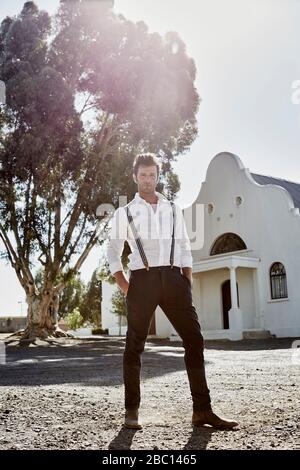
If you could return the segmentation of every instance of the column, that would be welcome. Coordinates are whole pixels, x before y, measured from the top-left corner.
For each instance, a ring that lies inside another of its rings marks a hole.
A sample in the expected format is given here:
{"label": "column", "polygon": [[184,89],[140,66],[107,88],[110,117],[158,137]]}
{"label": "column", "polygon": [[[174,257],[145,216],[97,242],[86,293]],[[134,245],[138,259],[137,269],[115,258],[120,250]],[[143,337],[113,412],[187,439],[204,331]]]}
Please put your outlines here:
{"label": "column", "polygon": [[242,312],[238,305],[237,293],[236,272],[236,267],[230,266],[230,279],[231,301],[231,308],[229,311],[229,323],[230,335],[232,340],[241,340],[243,337],[242,329],[243,331],[243,321]]}
{"label": "column", "polygon": [[231,308],[237,309],[238,307],[237,297],[236,278],[236,268],[234,267],[230,267],[230,280],[231,298]]}

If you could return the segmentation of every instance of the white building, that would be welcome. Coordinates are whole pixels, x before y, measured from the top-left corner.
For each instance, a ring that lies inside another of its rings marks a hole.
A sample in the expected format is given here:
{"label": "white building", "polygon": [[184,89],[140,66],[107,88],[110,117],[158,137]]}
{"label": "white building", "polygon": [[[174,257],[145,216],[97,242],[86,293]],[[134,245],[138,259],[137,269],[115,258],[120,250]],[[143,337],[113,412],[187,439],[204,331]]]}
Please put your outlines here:
{"label": "white building", "polygon": [[[214,157],[209,165],[205,180],[195,201],[188,210],[198,210],[199,205],[204,205],[204,211],[201,211],[204,227],[204,243],[201,249],[193,251],[193,301],[197,311],[203,334],[206,339],[225,338],[235,340],[245,337],[262,337],[271,334],[280,337],[300,337],[300,283],[299,279],[300,263],[300,184],[290,182],[285,180],[252,173],[244,167],[239,157],[227,152],[222,152]],[[151,333],[161,337],[167,337],[176,333],[160,308],[158,306],[151,328]],[[103,315],[102,322],[104,328],[117,327],[117,317],[109,317],[111,291],[106,284],[103,288]]]}

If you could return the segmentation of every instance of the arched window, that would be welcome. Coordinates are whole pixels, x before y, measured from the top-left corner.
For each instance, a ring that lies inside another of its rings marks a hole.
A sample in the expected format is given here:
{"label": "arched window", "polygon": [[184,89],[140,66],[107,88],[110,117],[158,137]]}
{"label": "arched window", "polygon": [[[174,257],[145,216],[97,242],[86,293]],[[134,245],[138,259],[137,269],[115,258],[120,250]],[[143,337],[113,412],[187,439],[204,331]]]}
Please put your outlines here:
{"label": "arched window", "polygon": [[270,269],[270,273],[271,295],[271,299],[275,299],[286,298],[288,297],[287,286],[286,272],[283,264],[279,262],[275,262],[277,263],[273,263]]}
{"label": "arched window", "polygon": [[211,250],[210,255],[214,255],[221,254],[229,252],[242,250],[247,248],[245,243],[244,242],[239,236],[234,233],[226,233],[218,237],[218,238],[214,243]]}

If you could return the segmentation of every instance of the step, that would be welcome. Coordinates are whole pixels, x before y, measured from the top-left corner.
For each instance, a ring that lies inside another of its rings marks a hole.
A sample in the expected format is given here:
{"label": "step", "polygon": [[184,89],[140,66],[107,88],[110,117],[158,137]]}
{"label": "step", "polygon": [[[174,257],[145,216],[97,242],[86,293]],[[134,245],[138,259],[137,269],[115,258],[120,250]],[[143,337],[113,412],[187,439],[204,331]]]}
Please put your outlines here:
{"label": "step", "polygon": [[269,330],[257,329],[251,329],[247,330],[244,330],[243,333],[243,339],[265,339],[274,337],[275,336],[271,334]]}

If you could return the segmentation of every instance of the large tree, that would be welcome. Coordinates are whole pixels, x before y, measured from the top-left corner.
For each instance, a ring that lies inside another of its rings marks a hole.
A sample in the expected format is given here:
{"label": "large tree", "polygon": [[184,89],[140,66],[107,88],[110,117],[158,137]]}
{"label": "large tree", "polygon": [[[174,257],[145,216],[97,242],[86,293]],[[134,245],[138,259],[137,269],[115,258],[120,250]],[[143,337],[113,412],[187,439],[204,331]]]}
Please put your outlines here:
{"label": "large tree", "polygon": [[[57,317],[59,297],[67,282],[77,274],[94,245],[103,241],[96,226],[96,208],[103,203],[117,204],[119,195],[127,195],[130,199],[135,191],[132,175],[132,162],[137,151],[155,151],[162,161],[162,177],[159,190],[165,187],[171,198],[178,188],[178,180],[172,171],[172,161],[189,148],[197,133],[196,120],[199,98],[194,85],[196,69],[193,60],[187,55],[184,43],[176,33],[168,33],[164,38],[156,33],[150,33],[144,23],[134,23],[114,13],[108,1],[66,0],[61,2],[58,12],[53,19],[32,2],[26,2],[20,14],[2,21],[0,32],[0,79],[6,83],[6,104],[1,106],[0,123],[0,236],[3,246],[2,253],[11,264],[26,294],[28,306],[28,325],[24,333],[25,338],[43,337],[61,334],[57,328]],[[40,287],[35,284],[34,272],[41,267],[43,271],[43,279]]]}

